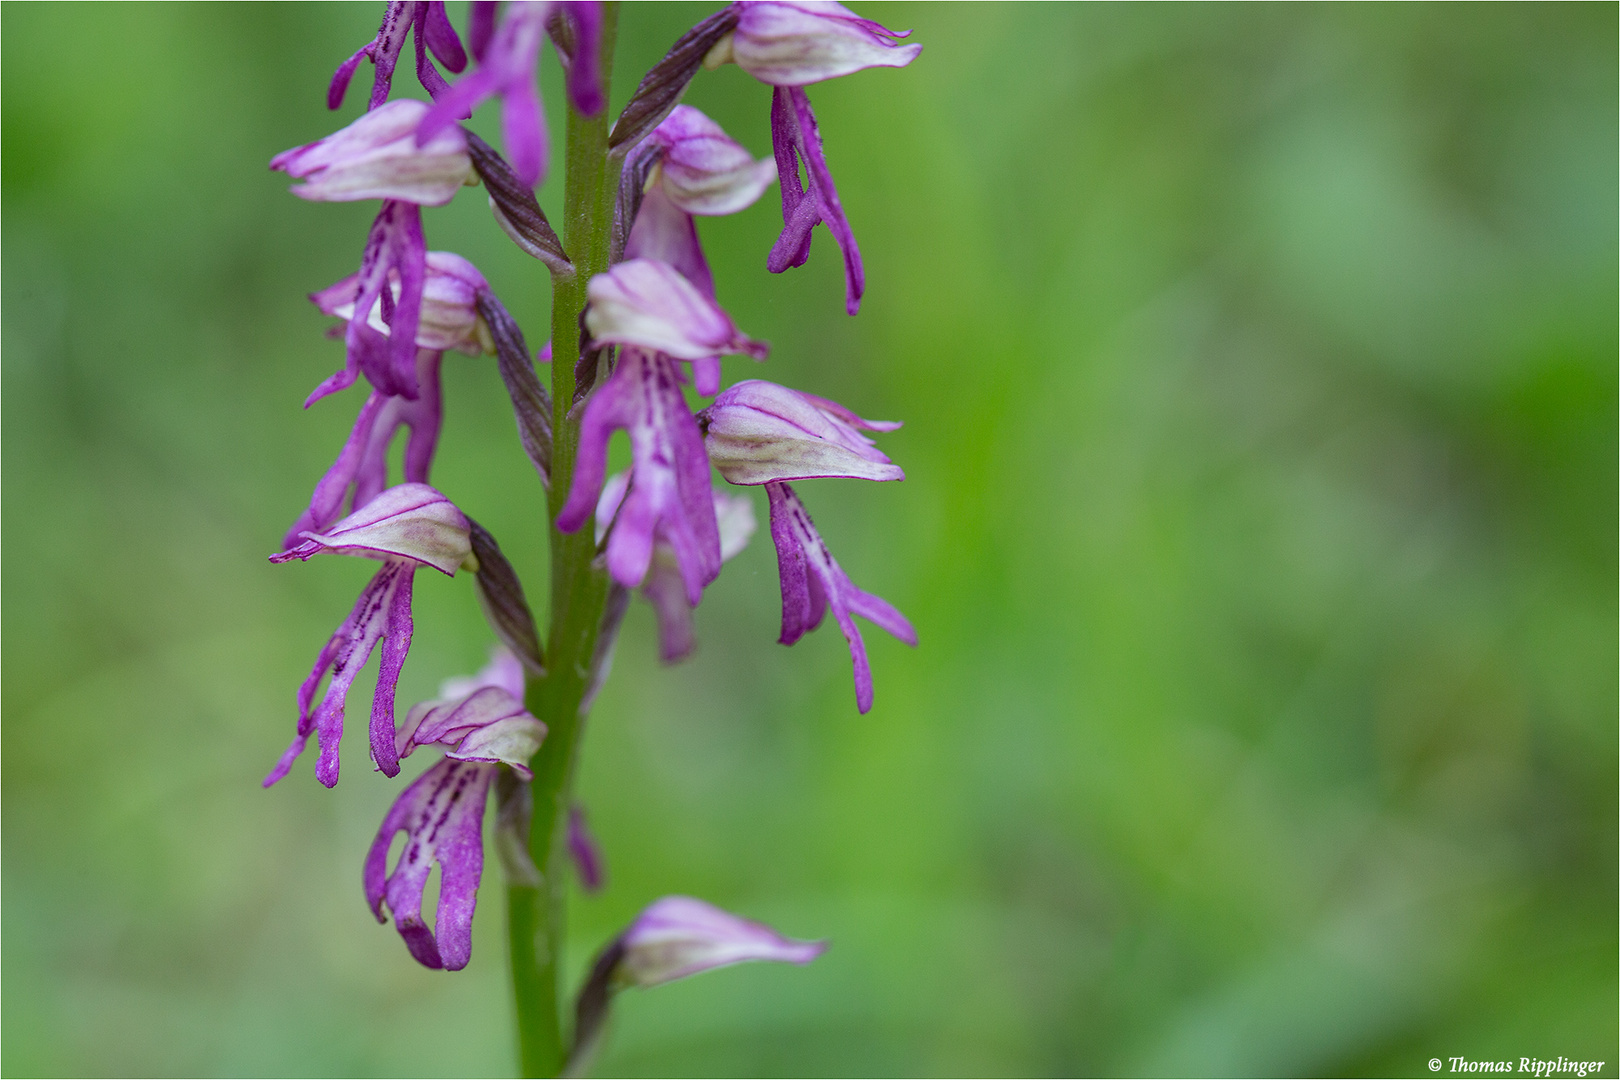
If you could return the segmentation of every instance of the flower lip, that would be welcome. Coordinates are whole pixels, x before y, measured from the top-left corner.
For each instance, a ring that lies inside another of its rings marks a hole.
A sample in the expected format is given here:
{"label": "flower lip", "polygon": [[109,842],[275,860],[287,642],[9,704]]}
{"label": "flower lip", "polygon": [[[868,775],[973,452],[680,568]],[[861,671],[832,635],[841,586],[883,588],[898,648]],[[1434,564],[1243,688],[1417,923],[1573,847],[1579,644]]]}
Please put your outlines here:
{"label": "flower lip", "polygon": [[[426,771],[403,791],[386,814],[366,858],[363,870],[363,886],[367,901],[379,922],[386,921],[383,910],[386,903],[410,952],[426,968],[458,970],[470,961],[471,928],[483,866],[482,821],[490,783],[498,769],[491,765],[445,759]],[[441,871],[435,926],[430,930],[421,913],[425,886],[435,861]],[[387,866],[393,836],[402,831],[409,837],[392,872]]]}
{"label": "flower lip", "polygon": [[727,354],[745,354],[760,360],[768,354],[769,345],[742,335],[728,315],[671,265],[651,258],[638,258],[619,263],[590,279],[585,325],[595,343],[636,346],[683,360],[700,360]]}
{"label": "flower lip", "polygon": [[274,564],[297,559],[306,560],[320,553],[348,554],[387,559],[397,558],[431,566],[452,577],[471,550],[468,520],[443,494],[424,483],[404,483],[389,489],[323,532],[303,531],[304,543],[269,557]]}
{"label": "flower lip", "polygon": [[[417,347],[442,351],[451,348],[474,356],[485,351],[477,329],[479,293],[489,287],[482,275],[467,259],[450,252],[430,251],[425,254],[425,274],[416,339]],[[311,295],[310,299],[322,313],[347,320],[352,318],[360,276],[354,273]],[[382,314],[382,301],[379,295],[368,316],[367,325],[386,337],[391,331]],[[397,303],[401,291],[398,270],[390,269],[388,287]]]}
{"label": "flower lip", "polygon": [[726,389],[698,417],[705,430],[705,445],[712,462],[730,484],[757,485],[776,481],[836,477],[889,481],[904,479],[904,472],[857,430],[894,430],[899,424],[865,420],[837,403],[761,380],[745,380]]}
{"label": "flower lip", "polygon": [[377,34],[338,67],[328,87],[327,104],[332,111],[340,108],[353,75],[363,59],[369,59],[376,68],[368,108],[374,110],[386,102],[406,35],[414,26],[416,34],[417,74],[421,85],[435,98],[448,87],[428,57],[429,51],[453,73],[460,73],[466,66],[466,54],[445,13],[443,0],[390,0]]}
{"label": "flower lip", "polygon": [[[653,606],[657,615],[660,657],[665,663],[674,663],[690,655],[696,645],[691,604],[684,585],[679,558],[664,528],[655,528],[652,557],[638,592]],[[730,492],[722,485],[715,485],[711,492],[718,532],[720,563],[731,560],[745,548],[756,529],[752,503],[748,497]],[[606,540],[630,486],[631,472],[627,470],[610,477],[602,487],[595,514],[596,540],[599,546]]]}
{"label": "flower lip", "polygon": [[[419,141],[428,142],[461,119],[468,118],[480,103],[493,95],[502,98],[501,123],[507,159],[517,180],[531,188],[545,177],[549,156],[549,142],[536,81],[536,68],[548,21],[561,5],[539,1],[508,4],[499,23],[476,52],[480,64],[441,95],[435,95],[435,105],[416,134]],[[591,116],[605,104],[596,53],[600,39],[600,15],[593,4],[570,4],[564,16],[573,23],[572,35],[579,62],[567,63],[567,90],[576,108]],[[478,36],[483,41],[486,27],[480,24]]]}
{"label": "flower lip", "polygon": [[756,161],[747,149],[728,136],[718,124],[694,107],[679,104],[652,134],[652,139],[664,149],[653,183],[658,184],[672,203],[688,213],[709,216],[733,214],[751,205],[776,178],[776,163],[771,157]]}
{"label": "flower lip", "polygon": [[791,645],[821,624],[829,608],[846,640],[851,654],[858,710],[865,715],[873,704],[872,676],[862,636],[852,617],[859,614],[909,645],[916,646],[918,638],[912,625],[892,604],[855,586],[831,554],[798,497],[786,483],[768,483],[766,489],[770,504],[770,529],[777,552],[783,604],[782,630],[778,643]]}
{"label": "flower lip", "polygon": [[313,143],[288,150],[274,157],[269,166],[305,183],[291,187],[292,193],[310,201],[357,201],[369,199],[393,199],[431,206],[447,204],[473,173],[464,135],[457,125],[442,130],[420,147],[416,145],[415,130],[429,108],[424,102],[402,98],[368,112],[343,129]]}
{"label": "flower lip", "polygon": [[801,86],[875,67],[904,67],[914,60],[923,48],[920,44],[899,44],[911,31],[892,31],[877,22],[861,18],[837,2],[811,0],[756,0],[739,4],[741,11],[727,57],[760,81],[776,86]]}
{"label": "flower lip", "polygon": [[614,373],[588,399],[581,422],[579,448],[568,498],[555,520],[559,531],[572,532],[583,526],[596,506],[606,478],[607,443],[612,432],[623,427],[630,436],[635,481],[620,507],[606,550],[607,570],[625,588],[637,587],[646,577],[659,534],[669,542],[681,571],[690,605],[699,604],[703,588],[720,572],[720,544],[702,435],[685,401],[673,360],[660,354],[627,347]]}
{"label": "flower lip", "polygon": [[[417,564],[405,559],[388,559],[361,592],[351,612],[323,648],[298,693],[299,721],[294,739],[265,780],[266,788],[283,778],[304,749],[311,734],[319,736],[319,754],[314,775],[327,788],[336,785],[340,766],[339,755],[348,691],[373,651],[381,644],[382,656],[373,700],[370,736],[372,755],[379,769],[391,777],[400,771],[393,744],[396,683],[409,649],[412,627],[410,608],[412,581]],[[328,671],[333,675],[317,706],[315,693]]]}

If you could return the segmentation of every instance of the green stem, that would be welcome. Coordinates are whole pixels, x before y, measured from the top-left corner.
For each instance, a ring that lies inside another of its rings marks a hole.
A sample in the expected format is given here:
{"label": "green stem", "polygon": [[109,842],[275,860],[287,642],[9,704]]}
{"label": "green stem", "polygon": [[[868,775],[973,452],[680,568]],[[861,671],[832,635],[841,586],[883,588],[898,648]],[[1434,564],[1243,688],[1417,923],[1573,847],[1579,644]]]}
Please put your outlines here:
{"label": "green stem", "polygon": [[[578,448],[579,420],[569,415],[575,387],[574,370],[588,280],[607,268],[619,163],[608,156],[609,111],[587,118],[570,106],[567,119],[564,243],[577,272],[553,277],[552,334],[553,456],[548,508],[551,558],[550,629],[546,652],[548,676],[529,682],[527,708],[547,724],[548,734],[533,762],[531,856],[542,877],[540,886],[508,885],[508,925],[522,1077],[553,1077],[563,1069],[568,1050],[560,1015],[568,865],[566,834],[583,716],[580,712],[608,587],[606,575],[595,563],[594,524],[589,521],[573,534],[560,533],[553,523],[568,494]],[[618,11],[617,2],[602,4],[601,75],[605,86],[610,81]]]}

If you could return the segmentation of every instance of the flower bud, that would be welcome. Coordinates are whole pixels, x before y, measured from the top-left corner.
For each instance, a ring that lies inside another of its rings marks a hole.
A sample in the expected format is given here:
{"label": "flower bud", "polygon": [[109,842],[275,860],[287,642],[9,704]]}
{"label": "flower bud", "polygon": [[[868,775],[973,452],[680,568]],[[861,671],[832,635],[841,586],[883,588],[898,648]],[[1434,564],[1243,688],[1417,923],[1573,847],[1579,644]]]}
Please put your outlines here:
{"label": "flower bud", "polygon": [[563,1075],[583,1076],[601,1038],[616,992],[628,985],[651,987],[723,966],[755,960],[788,962],[803,965],[817,958],[827,947],[826,941],[801,941],[784,937],[769,926],[745,920],[699,900],[682,896],[667,896],[653,903],[599,954],[576,1000],[574,1044]]}
{"label": "flower bud", "polygon": [[776,163],[771,157],[756,161],[747,149],[725,134],[719,125],[696,108],[680,104],[654,131],[651,138],[664,148],[660,163],[650,183],[658,185],[674,205],[691,214],[714,216],[738,212],[755,202],[776,176]]}
{"label": "flower bud", "polygon": [[471,552],[468,520],[444,495],[425,483],[406,483],[387,490],[322,533],[303,531],[304,543],[270,557],[274,563],[308,559],[319,553],[345,554],[387,559],[396,558],[431,566],[451,576]]}
{"label": "flower bud", "polygon": [[668,896],[657,901],[644,910],[618,940],[624,950],[618,964],[618,977],[639,986],[650,987],[727,965],[753,960],[766,960],[807,964],[826,950],[827,942],[791,940],[764,924],[745,920],[704,902],[685,896]]}
{"label": "flower bud", "polygon": [[900,425],[864,420],[839,404],[761,380],[747,380],[729,387],[698,415],[705,428],[705,444],[710,459],[728,483],[746,485],[821,477],[863,478],[878,481],[905,479],[903,471],[856,429],[891,430]]}
{"label": "flower bud", "polygon": [[763,360],[769,347],[740,333],[728,315],[675,269],[659,260],[642,258],[625,261],[592,278],[588,287],[589,306],[585,317],[585,325],[595,343],[630,345],[684,360],[699,360],[738,352]]}
{"label": "flower bud", "polygon": [[305,183],[291,187],[292,193],[310,201],[355,201],[369,199],[391,199],[432,206],[447,204],[473,174],[463,131],[455,124],[442,130],[420,147],[416,145],[415,131],[430,106],[417,100],[400,99],[374,109],[339,131],[313,143],[286,151],[273,158],[269,166]]}
{"label": "flower bud", "polygon": [[827,0],[757,0],[738,4],[740,15],[733,36],[718,43],[704,60],[705,66],[715,67],[732,60],[758,80],[774,86],[802,86],[873,67],[904,67],[921,52],[921,44],[902,45],[897,42],[911,33],[891,31],[875,21],[860,18],[841,4]]}

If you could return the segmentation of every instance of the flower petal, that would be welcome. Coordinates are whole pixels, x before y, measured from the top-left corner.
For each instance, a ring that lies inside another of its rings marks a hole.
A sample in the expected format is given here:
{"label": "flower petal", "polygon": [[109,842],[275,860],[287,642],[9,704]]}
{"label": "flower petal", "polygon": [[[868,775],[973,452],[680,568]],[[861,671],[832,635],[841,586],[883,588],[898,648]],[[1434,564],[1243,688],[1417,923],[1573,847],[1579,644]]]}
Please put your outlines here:
{"label": "flower petal", "polygon": [[768,926],[738,917],[702,901],[682,896],[669,896],[652,903],[619,938],[624,948],[619,971],[638,986],[649,987],[727,965],[754,960],[763,960],[807,964],[827,949],[825,941],[804,941],[787,938]]}
{"label": "flower petal", "polygon": [[731,51],[736,63],[754,77],[774,86],[800,86],[874,67],[904,67],[915,59],[923,47],[919,44],[899,45],[896,40],[910,33],[889,31],[880,24],[860,18],[837,2],[766,0],[742,3]]}
{"label": "flower petal", "polygon": [[524,711],[476,729],[467,735],[456,749],[446,754],[449,759],[506,764],[524,781],[532,780],[533,776],[529,763],[543,741],[547,730],[544,724]]}
{"label": "flower petal", "polygon": [[769,158],[756,161],[748,150],[727,135],[720,126],[696,108],[680,104],[657,128],[652,136],[663,148],[657,185],[676,206],[689,213],[712,216],[735,213],[754,203],[776,177],[776,163]]}
{"label": "flower petal", "polygon": [[721,564],[719,539],[702,436],[680,390],[679,379],[670,358],[627,348],[611,378],[594,392],[583,416],[576,469],[569,497],[557,519],[558,529],[571,532],[581,527],[594,508],[603,481],[607,442],[613,430],[626,427],[630,436],[633,464],[628,489],[607,537],[607,566],[614,580],[627,587],[640,586],[649,570],[655,539],[665,540],[676,558],[690,604],[697,606],[703,587],[717,575]]}
{"label": "flower petal", "polygon": [[269,165],[305,182],[292,188],[292,193],[310,201],[354,201],[370,199],[394,199],[432,206],[447,204],[473,173],[465,139],[459,127],[449,126],[421,145],[416,145],[415,130],[429,107],[419,100],[399,99],[366,113],[348,126],[320,140],[279,154]]}
{"label": "flower petal", "polygon": [[761,380],[747,380],[730,386],[699,414],[710,459],[729,483],[744,485],[820,477],[846,477],[884,481],[904,479],[904,474],[844,417],[864,426],[871,426],[840,405]]}
{"label": "flower petal", "polygon": [[396,485],[322,533],[304,532],[305,543],[270,557],[272,562],[285,562],[295,558],[305,560],[321,552],[379,557],[395,556],[433,567],[451,576],[471,551],[468,520],[444,495],[422,482]]}
{"label": "flower petal", "polygon": [[595,342],[637,346],[689,361],[731,353],[743,353],[763,360],[769,347],[740,333],[728,315],[671,265],[654,259],[641,258],[622,262],[591,278],[588,288],[589,305],[585,317],[586,328]]}

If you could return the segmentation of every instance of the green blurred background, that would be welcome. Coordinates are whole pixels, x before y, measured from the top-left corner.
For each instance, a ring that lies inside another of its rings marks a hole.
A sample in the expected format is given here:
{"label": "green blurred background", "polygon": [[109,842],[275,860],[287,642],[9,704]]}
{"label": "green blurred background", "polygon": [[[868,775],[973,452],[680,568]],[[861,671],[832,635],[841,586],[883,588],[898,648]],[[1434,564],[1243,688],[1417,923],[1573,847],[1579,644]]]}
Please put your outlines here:
{"label": "green blurred background", "polygon": [[[588,732],[582,789],[609,862],[610,889],[573,903],[574,967],[656,895],[687,892],[834,947],[811,968],[745,967],[622,998],[600,1075],[1425,1074],[1429,1057],[1616,1059],[1616,6],[912,6],[866,3],[862,13],[915,30],[926,51],[911,69],[869,71],[810,91],[871,281],[861,316],[844,316],[838,251],[820,230],[807,268],[771,277],[762,264],[780,223],[773,192],[745,214],[701,224],[723,300],[744,330],[776,345],[766,367],[728,360],[727,379],[761,374],[908,424],[882,443],[908,472],[906,484],[808,483],[800,490],[851,577],[906,610],[923,640],[916,652],[870,631],[878,705],[856,715],[844,645],[832,627],[780,649],[774,555],[763,532],[708,593],[692,662],[660,668],[648,608],[637,604]],[[359,862],[398,784],[368,771],[352,734],[343,784],[323,791],[306,762],[268,793],[257,784],[293,733],[293,691],[369,571],[350,559],[273,568],[265,561],[352,423],[357,391],[301,412],[301,399],[342,357],[304,294],[354,270],[372,206],[303,204],[265,161],[358,115],[371,80],[363,69],[339,118],[322,107],[330,70],[374,33],[381,4],[307,6],[6,5],[3,15],[4,416],[4,1071],[9,1075],[500,1075],[513,1069],[498,869],[490,865],[470,968],[454,976],[420,969],[363,905]],[[543,604],[543,505],[491,360],[446,357],[448,421],[433,481],[496,532]],[[476,190],[426,215],[429,243],[471,257],[538,343],[548,316],[544,271],[498,234]],[[465,578],[422,581],[402,706],[480,664],[490,639]],[[733,67],[699,77],[687,96],[761,156],[769,152],[768,91]],[[614,102],[710,4],[625,6]],[[548,50],[542,82],[557,125],[558,69]]]}

